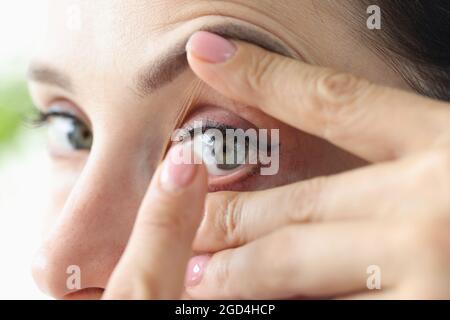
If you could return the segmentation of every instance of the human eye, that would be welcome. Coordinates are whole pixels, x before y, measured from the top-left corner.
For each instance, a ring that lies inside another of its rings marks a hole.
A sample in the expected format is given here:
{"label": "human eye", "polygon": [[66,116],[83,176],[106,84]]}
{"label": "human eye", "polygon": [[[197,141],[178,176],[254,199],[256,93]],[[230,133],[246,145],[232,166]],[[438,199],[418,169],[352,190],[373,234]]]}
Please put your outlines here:
{"label": "human eye", "polygon": [[[252,136],[248,134],[241,129],[237,128],[213,121],[208,120],[203,123],[196,121],[194,128],[189,129],[189,136],[193,141],[194,149],[201,150],[201,157],[207,169],[208,173],[212,176],[223,176],[230,175],[239,171],[246,165],[257,165],[256,156],[257,149],[256,144],[256,136]],[[256,159],[252,162],[249,160]]]}
{"label": "human eye", "polygon": [[73,111],[56,104],[49,107],[47,111],[40,111],[38,117],[35,122],[39,125],[45,126],[47,129],[48,143],[51,154],[57,156],[67,156],[76,152],[88,151],[91,149],[93,141],[93,135],[91,130],[85,122]]}
{"label": "human eye", "polygon": [[199,158],[206,168],[208,173],[208,182],[210,187],[210,191],[220,191],[233,189],[236,185],[257,174],[260,165],[258,161],[258,147],[256,130],[248,128],[246,129],[240,128],[210,119],[197,120],[185,125],[181,135],[177,137],[178,143],[185,143],[192,142],[193,153]]}

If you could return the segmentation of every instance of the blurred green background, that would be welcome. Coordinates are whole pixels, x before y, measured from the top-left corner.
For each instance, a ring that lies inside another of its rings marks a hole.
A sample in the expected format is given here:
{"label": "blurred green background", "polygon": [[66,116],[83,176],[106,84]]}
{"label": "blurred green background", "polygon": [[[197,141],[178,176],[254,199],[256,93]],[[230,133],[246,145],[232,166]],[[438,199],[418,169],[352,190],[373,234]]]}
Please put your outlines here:
{"label": "blurred green background", "polygon": [[1,79],[0,82],[0,155],[4,153],[6,149],[16,145],[23,130],[25,127],[30,125],[33,117],[33,109],[31,100],[29,96],[25,80],[17,77],[12,80],[10,79]]}

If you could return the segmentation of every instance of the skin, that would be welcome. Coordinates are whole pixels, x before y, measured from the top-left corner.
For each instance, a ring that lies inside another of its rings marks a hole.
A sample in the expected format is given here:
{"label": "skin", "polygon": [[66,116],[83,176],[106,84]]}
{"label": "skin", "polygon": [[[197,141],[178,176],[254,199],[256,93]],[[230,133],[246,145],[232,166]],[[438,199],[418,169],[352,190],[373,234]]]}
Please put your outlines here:
{"label": "skin", "polygon": [[[196,298],[292,298],[296,297],[362,299],[448,299],[450,295],[450,238],[448,234],[450,205],[448,194],[450,185],[449,165],[450,145],[447,122],[450,118],[450,104],[390,88],[379,86],[355,76],[309,65],[268,52],[247,43],[234,42],[236,53],[224,63],[210,63],[203,44],[212,38],[200,33],[192,37],[188,55],[191,67],[201,79],[226,96],[258,107],[265,112],[296,127],[323,138],[369,161],[371,165],[340,174],[317,178],[263,191],[246,193],[229,193],[220,199],[229,216],[226,223],[214,213],[202,225],[197,236],[203,244],[214,238],[217,252],[209,257],[196,257],[190,265],[196,265],[195,260],[201,261],[202,269],[188,290],[190,296]],[[374,265],[380,268],[383,279],[381,290],[368,290],[366,269]],[[287,78],[287,85],[278,85]]]}
{"label": "skin", "polygon": [[[251,233],[222,234],[230,230],[216,230],[214,222],[223,220],[230,197],[239,198],[235,193],[217,191],[260,191],[322,176],[328,176],[362,166],[372,161],[387,160],[379,155],[388,144],[382,139],[371,140],[358,131],[356,136],[361,138],[360,149],[355,149],[339,142],[339,130],[332,139],[313,129],[313,124],[298,123],[296,113],[287,107],[285,116],[281,116],[261,106],[262,99],[247,99],[225,90],[190,58],[190,66],[168,81],[161,76],[139,81],[172,53],[180,55],[180,39],[188,39],[192,33],[207,26],[232,22],[257,29],[281,45],[293,61],[328,67],[363,77],[369,81],[407,90],[405,83],[379,58],[352,36],[351,26],[335,18],[335,6],[308,1],[283,1],[274,7],[271,1],[116,1],[51,1],[48,38],[32,65],[30,75],[30,90],[37,107],[43,112],[50,110],[55,104],[76,115],[94,133],[94,143],[90,151],[64,150],[50,143],[49,147],[54,173],[44,241],[33,268],[33,274],[40,288],[56,298],[100,298],[108,287],[105,298],[176,298],[180,296],[182,281],[169,284],[160,266],[176,266],[177,275],[183,274],[192,249],[180,243],[190,243],[199,222],[194,218],[203,213],[202,182],[208,181],[207,190],[216,193],[209,195],[204,206],[208,213],[193,243],[192,250],[198,255],[247,244],[265,235],[274,216],[267,213],[257,198],[258,194],[243,193],[240,197],[248,197],[254,215],[245,213],[250,223],[257,213],[263,225]],[[187,193],[169,203],[159,187],[157,170],[170,144],[169,138],[175,128],[185,126],[194,115],[206,118],[218,118],[226,110],[225,121],[244,124],[257,128],[279,128],[283,146],[280,156],[280,173],[270,177],[253,176],[243,179],[222,178],[213,183],[211,177],[194,179],[190,188],[198,191],[198,202],[193,202],[191,223],[159,226],[161,216],[172,216],[193,196]],[[82,290],[70,290],[66,287],[67,269],[71,265],[78,265],[82,273]],[[187,291],[191,297],[214,297],[223,295],[210,281],[204,280],[201,287]],[[75,3],[81,14],[81,28],[66,28],[68,7]],[[410,141],[416,128],[411,129],[405,139],[395,138],[399,143],[389,150],[390,160],[404,150],[399,141]],[[279,81],[279,88],[283,89],[301,82],[293,76]],[[279,214],[280,221],[272,226],[281,228],[286,227],[287,215]],[[160,248],[146,258],[134,263],[141,252],[154,252],[148,248]],[[129,287],[123,280],[134,276],[138,287]],[[229,295],[246,296],[237,286]],[[280,196],[275,188],[269,199]],[[280,213],[292,211],[289,203]],[[374,150],[360,150],[370,146],[375,140]],[[393,119],[403,119],[402,108],[398,108],[399,117]],[[384,123],[386,136],[392,127]],[[240,68],[248,64],[253,60],[241,61]],[[368,136],[374,129],[364,125]],[[165,236],[183,233],[184,238]],[[58,74],[49,76],[48,70],[57,70]],[[424,136],[420,136],[424,145],[430,141]],[[320,128],[322,117],[314,118]],[[214,271],[207,271],[208,277],[214,278]],[[149,236],[145,232],[162,235]],[[338,194],[331,199],[340,200]],[[239,83],[238,72],[235,84]]]}

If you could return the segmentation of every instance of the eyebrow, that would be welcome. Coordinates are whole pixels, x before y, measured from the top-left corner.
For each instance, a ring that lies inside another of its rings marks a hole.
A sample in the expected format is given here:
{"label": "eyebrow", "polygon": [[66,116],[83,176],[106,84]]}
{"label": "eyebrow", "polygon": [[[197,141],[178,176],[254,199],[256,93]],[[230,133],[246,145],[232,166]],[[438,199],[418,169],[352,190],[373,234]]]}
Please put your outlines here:
{"label": "eyebrow", "polygon": [[[136,80],[138,91],[145,96],[162,87],[167,83],[172,81],[184,71],[188,68],[188,64],[186,55],[185,46],[191,35],[189,35],[169,48],[168,52],[172,53],[163,55],[158,59],[156,59],[139,73]],[[249,27],[233,22],[227,22],[229,23],[206,26],[201,27],[198,31],[206,31],[214,33],[223,37],[250,42],[270,51],[289,57],[294,57],[285,46],[265,33],[253,28]]]}
{"label": "eyebrow", "polygon": [[[167,54],[162,54],[140,70],[134,80],[137,94],[142,97],[146,96],[163,87],[175,79],[188,69],[188,65],[185,48],[186,44],[192,33],[191,33],[166,49]],[[293,54],[283,44],[266,33],[251,27],[234,22],[228,22],[220,24],[203,26],[197,31],[206,31],[214,33],[224,37],[249,42],[271,51],[289,57],[294,58]],[[65,74],[51,67],[37,63],[30,66],[27,77],[31,80],[57,86],[62,88],[73,93],[73,85],[69,77]]]}
{"label": "eyebrow", "polygon": [[73,92],[73,86],[69,77],[65,74],[55,69],[54,68],[38,62],[35,62],[28,67],[27,78],[30,80],[47,84],[57,86],[69,92]]}

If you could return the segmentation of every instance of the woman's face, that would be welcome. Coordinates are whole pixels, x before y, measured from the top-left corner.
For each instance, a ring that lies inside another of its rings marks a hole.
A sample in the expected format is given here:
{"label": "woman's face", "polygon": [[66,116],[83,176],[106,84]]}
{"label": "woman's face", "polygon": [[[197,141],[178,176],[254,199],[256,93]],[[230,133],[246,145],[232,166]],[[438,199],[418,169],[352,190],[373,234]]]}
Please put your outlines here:
{"label": "woman's face", "polygon": [[290,127],[253,109],[227,99],[200,82],[189,69],[183,51],[187,39],[195,30],[204,29],[248,41],[307,62],[351,72],[377,82],[399,87],[405,86],[398,76],[353,35],[353,29],[366,27],[346,24],[345,11],[330,1],[288,0],[281,1],[255,0],[213,1],[209,0],[153,0],[63,1],[50,2],[50,19],[48,36],[30,69],[30,87],[34,101],[46,119],[49,130],[49,149],[53,166],[53,173],[46,239],[39,253],[33,270],[36,281],[43,290],[58,298],[70,292],[66,285],[68,266],[80,266],[82,290],[74,298],[98,297],[105,285],[128,240],[140,203],[155,169],[170,145],[172,132],[179,127],[193,128],[195,119],[213,127],[226,126],[247,129],[279,129],[280,138],[279,171],[276,175],[263,176],[247,166],[221,169],[221,176],[217,175],[217,166],[210,166],[210,191],[264,189],[320,175],[330,174],[360,166],[363,162],[321,140]]}

